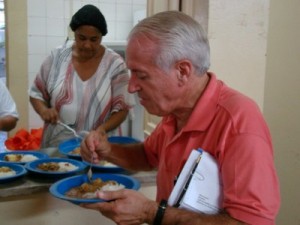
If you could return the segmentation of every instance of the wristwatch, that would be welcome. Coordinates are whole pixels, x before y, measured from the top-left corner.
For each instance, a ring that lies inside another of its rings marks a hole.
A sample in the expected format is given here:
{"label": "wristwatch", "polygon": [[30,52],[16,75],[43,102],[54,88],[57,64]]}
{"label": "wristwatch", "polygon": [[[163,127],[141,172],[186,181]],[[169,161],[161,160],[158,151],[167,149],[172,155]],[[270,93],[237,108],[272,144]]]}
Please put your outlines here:
{"label": "wristwatch", "polygon": [[163,199],[164,200],[161,200],[157,210],[153,225],[161,225],[162,221],[165,211],[165,210],[167,206],[167,201]]}

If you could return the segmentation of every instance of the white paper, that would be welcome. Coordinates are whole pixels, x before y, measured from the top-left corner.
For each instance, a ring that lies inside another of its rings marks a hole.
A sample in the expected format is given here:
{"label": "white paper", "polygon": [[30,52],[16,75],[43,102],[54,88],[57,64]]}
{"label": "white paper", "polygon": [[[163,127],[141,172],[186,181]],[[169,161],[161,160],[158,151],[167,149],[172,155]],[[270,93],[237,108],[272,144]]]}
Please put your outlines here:
{"label": "white paper", "polygon": [[168,200],[168,204],[172,206],[176,203],[187,181],[193,167],[199,155],[202,154],[201,159],[192,178],[190,182],[187,190],[180,204],[179,208],[183,208],[194,211],[201,212],[207,214],[214,214],[218,213],[221,209],[222,193],[222,187],[219,172],[219,168],[217,163],[215,159],[208,153],[202,150],[201,151],[193,150],[190,155],[187,161],[182,170],[174,188]]}

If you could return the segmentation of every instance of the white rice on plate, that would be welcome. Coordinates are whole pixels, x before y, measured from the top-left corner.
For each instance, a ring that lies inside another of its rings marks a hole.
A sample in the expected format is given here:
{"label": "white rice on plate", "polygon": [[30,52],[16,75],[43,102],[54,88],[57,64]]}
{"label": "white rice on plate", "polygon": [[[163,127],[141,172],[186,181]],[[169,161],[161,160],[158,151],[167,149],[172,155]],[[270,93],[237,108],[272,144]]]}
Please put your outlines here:
{"label": "white rice on plate", "polygon": [[79,168],[71,163],[65,162],[58,162],[59,167],[58,171],[61,172],[66,172],[73,171],[78,169]]}
{"label": "white rice on plate", "polygon": [[[120,190],[125,188],[126,187],[122,184],[109,184],[111,183],[107,184],[103,186],[102,187],[99,191],[115,191]],[[88,192],[86,193],[81,197],[89,199],[96,198],[97,198],[97,192],[98,190],[94,192]]]}
{"label": "white rice on plate", "polygon": [[20,162],[30,162],[38,159],[39,158],[31,154],[24,154],[21,159]]}
{"label": "white rice on plate", "polygon": [[0,177],[7,177],[16,175],[16,171],[15,171],[12,169],[8,167],[0,167]]}

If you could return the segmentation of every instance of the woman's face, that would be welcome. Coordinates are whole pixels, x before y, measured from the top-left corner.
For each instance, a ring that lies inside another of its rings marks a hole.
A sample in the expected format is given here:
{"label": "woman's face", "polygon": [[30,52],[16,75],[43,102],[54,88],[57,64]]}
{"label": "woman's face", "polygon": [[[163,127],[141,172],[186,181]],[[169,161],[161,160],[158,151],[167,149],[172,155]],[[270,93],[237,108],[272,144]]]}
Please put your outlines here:
{"label": "woman's face", "polygon": [[81,26],[75,30],[75,40],[76,50],[79,57],[86,59],[92,58],[96,55],[100,48],[100,44],[102,40],[102,35],[98,29],[93,26],[86,25],[82,25],[84,26]]}

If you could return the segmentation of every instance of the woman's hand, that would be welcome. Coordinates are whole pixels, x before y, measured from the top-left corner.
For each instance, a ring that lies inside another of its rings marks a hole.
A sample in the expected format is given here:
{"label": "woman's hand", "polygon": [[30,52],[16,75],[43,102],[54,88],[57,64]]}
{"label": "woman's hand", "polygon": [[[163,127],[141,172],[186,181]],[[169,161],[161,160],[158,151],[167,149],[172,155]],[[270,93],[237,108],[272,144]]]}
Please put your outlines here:
{"label": "woman's hand", "polygon": [[56,124],[59,119],[59,115],[56,109],[54,108],[46,108],[40,111],[40,116],[44,122],[54,124]]}
{"label": "woman's hand", "polygon": [[[88,134],[81,143],[81,155],[84,160],[90,162],[93,157],[93,159],[93,163],[97,163],[108,155],[111,149],[111,146],[107,139],[107,136],[105,132],[95,131],[95,130],[88,133]],[[92,157],[91,158],[91,154],[94,156]]]}
{"label": "woman's hand", "polygon": [[102,199],[107,200],[107,202],[96,203],[92,204],[81,204],[82,207],[89,209],[97,210],[106,217],[114,221],[118,224],[127,225],[139,225],[145,223],[151,224],[155,215],[158,205],[156,202],[148,199],[142,194],[136,191],[127,189],[116,191],[99,191],[97,194],[98,197]]}

